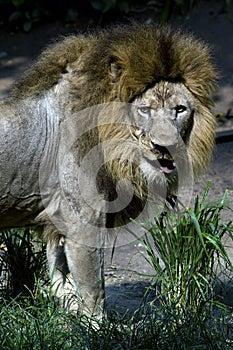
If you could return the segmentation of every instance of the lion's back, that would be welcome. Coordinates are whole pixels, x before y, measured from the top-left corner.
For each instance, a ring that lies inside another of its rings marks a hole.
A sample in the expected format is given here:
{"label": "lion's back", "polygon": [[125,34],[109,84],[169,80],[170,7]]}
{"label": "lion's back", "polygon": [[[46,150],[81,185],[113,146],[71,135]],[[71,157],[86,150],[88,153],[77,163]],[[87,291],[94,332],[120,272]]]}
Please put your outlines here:
{"label": "lion's back", "polygon": [[28,96],[37,96],[49,89],[58,82],[64,72],[65,73],[69,65],[75,65],[75,69],[81,69],[85,63],[86,57],[92,49],[93,46],[96,41],[96,37],[93,35],[71,35],[47,47],[41,54],[34,64],[27,70],[22,78],[17,81],[11,95],[15,98],[24,98]]}

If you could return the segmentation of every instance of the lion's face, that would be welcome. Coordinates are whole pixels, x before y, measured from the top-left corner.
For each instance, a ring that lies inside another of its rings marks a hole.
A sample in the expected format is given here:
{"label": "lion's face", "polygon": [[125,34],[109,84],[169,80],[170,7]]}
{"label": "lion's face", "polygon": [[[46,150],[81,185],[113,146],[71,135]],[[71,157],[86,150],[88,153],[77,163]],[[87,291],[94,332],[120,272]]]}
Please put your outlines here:
{"label": "lion's face", "polygon": [[194,98],[187,88],[182,83],[170,83],[165,81],[160,83],[149,89],[140,96],[135,99],[131,106],[131,118],[132,124],[130,130],[133,139],[141,145],[145,150],[145,156],[150,164],[156,160],[164,174],[171,174],[176,167],[176,163],[174,159],[174,154],[177,150],[177,146],[182,139],[187,144],[192,127],[194,108]]}
{"label": "lion's face", "polygon": [[[198,102],[187,88],[181,83],[174,83],[163,81],[156,84],[137,97],[130,103],[119,103],[113,104],[113,119],[116,118],[115,123],[102,123],[99,132],[101,142],[107,139],[107,143],[103,145],[104,158],[109,172],[113,178],[117,180],[126,179],[131,183],[137,196],[143,196],[147,191],[147,184],[158,186],[155,188],[171,188],[176,189],[178,180],[181,184],[185,177],[190,178],[190,171],[192,177],[192,168],[189,157],[189,144],[193,129],[194,121],[194,112],[198,106]],[[108,119],[111,114],[111,108],[108,104],[109,112],[104,111],[103,116]],[[126,120],[128,122],[120,122]]]}

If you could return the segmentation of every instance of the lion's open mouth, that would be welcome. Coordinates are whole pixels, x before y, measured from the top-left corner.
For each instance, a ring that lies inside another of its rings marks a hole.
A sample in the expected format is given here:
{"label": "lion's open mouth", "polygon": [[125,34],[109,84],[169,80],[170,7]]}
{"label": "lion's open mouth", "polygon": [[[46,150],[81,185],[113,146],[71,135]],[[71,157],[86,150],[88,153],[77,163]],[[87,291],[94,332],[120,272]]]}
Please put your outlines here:
{"label": "lion's open mouth", "polygon": [[151,143],[151,150],[152,152],[155,156],[155,160],[149,163],[153,163],[154,166],[159,167],[164,172],[162,173],[169,174],[173,172],[173,171],[176,167],[176,163],[173,158],[170,152],[166,147]]}
{"label": "lion's open mouth", "polygon": [[151,144],[153,152],[157,156],[157,160],[160,166],[160,168],[165,174],[169,174],[176,168],[176,164],[170,152],[166,147],[155,144],[151,142]]}
{"label": "lion's open mouth", "polygon": [[162,158],[163,159],[158,159],[159,165],[160,163],[160,168],[165,174],[169,174],[176,168],[176,164],[173,159],[171,160],[166,159]]}

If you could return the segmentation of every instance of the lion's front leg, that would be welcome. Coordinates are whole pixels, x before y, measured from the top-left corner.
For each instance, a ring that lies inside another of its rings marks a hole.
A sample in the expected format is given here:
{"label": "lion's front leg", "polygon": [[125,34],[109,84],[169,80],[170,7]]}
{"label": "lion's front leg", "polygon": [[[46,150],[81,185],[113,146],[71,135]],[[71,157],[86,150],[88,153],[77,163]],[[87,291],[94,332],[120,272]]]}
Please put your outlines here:
{"label": "lion's front leg", "polygon": [[[83,314],[101,319],[104,313],[104,286],[103,257],[104,237],[106,229],[106,216],[108,203],[104,199],[104,194],[100,193],[96,183],[96,174],[90,173],[94,162],[91,157],[92,164],[86,163],[78,168],[80,161],[77,155],[72,154],[73,148],[69,151],[65,152],[61,146],[61,158],[63,162],[60,169],[58,179],[59,177],[60,184],[52,194],[46,206],[46,213],[64,238],[64,248],[61,254],[59,245],[52,247],[51,253],[52,259],[48,257],[51,266],[50,270],[55,284],[59,289],[58,295],[63,297],[66,305],[73,309],[76,308],[78,312]],[[74,288],[73,295],[76,297],[70,299],[70,292],[66,290],[70,283]],[[66,264],[66,269],[61,268],[61,263],[65,256]],[[95,162],[98,157],[98,151],[95,155]],[[71,300],[70,306],[68,301]],[[76,302],[74,305],[74,298]]]}
{"label": "lion's front leg", "polygon": [[103,269],[104,261],[102,248],[89,246],[84,244],[75,242],[71,239],[67,238],[65,242],[65,251],[68,264],[70,270],[73,278],[79,299],[79,312],[88,316],[93,316],[101,319],[104,314],[104,274]]}

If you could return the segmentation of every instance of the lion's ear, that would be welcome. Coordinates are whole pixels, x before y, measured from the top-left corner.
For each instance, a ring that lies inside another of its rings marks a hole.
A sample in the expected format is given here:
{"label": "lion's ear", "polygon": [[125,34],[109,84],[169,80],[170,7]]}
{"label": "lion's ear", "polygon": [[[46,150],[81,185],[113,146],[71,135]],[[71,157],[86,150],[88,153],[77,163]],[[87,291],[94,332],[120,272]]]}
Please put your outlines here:
{"label": "lion's ear", "polygon": [[116,83],[117,82],[120,75],[120,70],[121,70],[119,65],[115,62],[112,62],[110,65],[110,72],[109,72],[111,79],[112,83]]}

